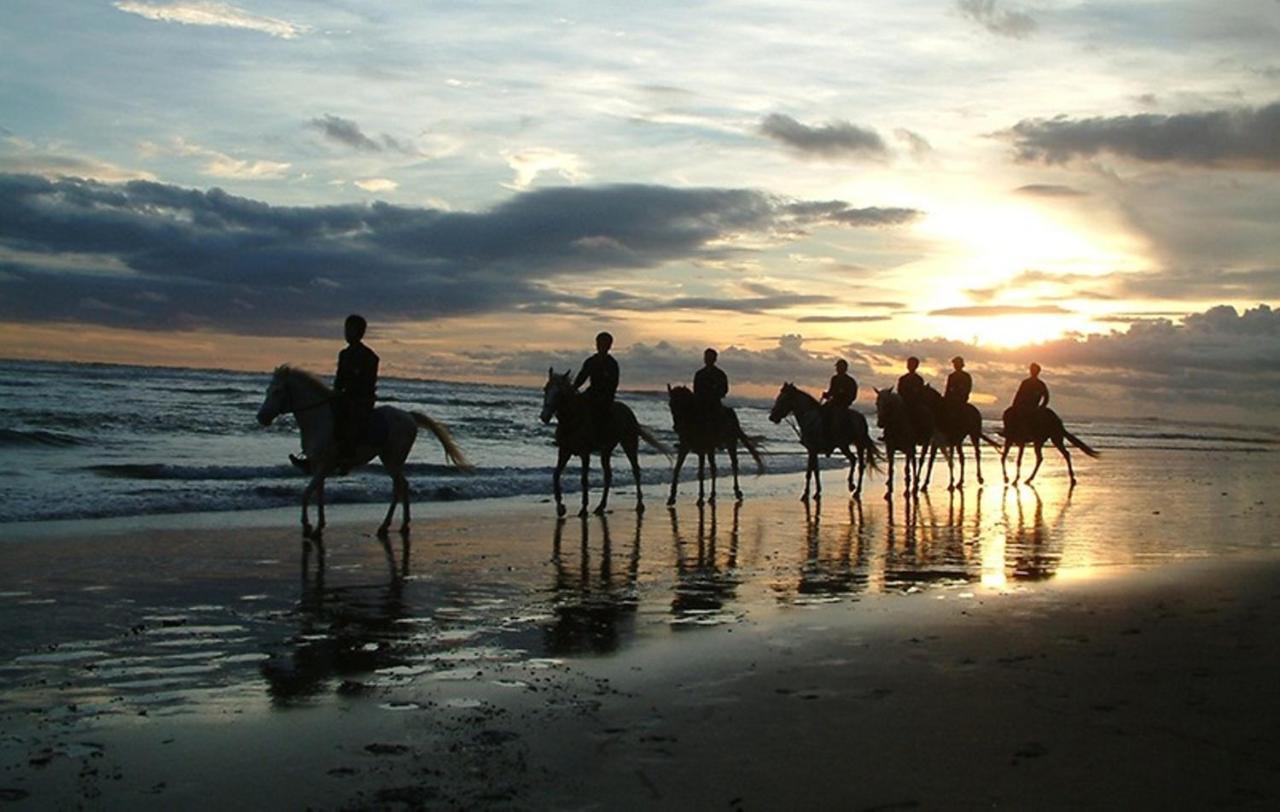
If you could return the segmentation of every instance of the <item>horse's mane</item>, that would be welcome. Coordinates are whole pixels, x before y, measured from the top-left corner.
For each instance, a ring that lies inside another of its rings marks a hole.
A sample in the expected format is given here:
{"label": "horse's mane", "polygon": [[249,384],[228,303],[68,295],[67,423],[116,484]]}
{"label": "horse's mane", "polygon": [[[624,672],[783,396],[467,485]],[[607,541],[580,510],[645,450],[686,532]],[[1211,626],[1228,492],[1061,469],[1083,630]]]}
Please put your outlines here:
{"label": "horse's mane", "polygon": [[332,391],[328,384],[314,374],[310,372],[286,363],[279,366],[274,372],[275,378],[290,377],[300,380],[326,396],[332,395]]}
{"label": "horse's mane", "polygon": [[793,391],[797,393],[797,395],[805,399],[815,405],[819,405],[819,402],[817,398],[808,392],[792,384],[790,384]]}

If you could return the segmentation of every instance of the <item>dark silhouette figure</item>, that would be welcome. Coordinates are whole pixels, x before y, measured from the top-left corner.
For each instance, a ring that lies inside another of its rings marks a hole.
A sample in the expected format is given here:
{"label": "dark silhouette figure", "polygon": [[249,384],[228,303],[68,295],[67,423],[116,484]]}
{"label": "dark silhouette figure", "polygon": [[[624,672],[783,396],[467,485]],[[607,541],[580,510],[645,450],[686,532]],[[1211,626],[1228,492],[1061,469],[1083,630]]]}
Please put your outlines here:
{"label": "dark silhouette figure", "polygon": [[906,365],[908,371],[898,379],[896,391],[909,407],[914,407],[920,396],[924,387],[924,380],[916,371],[920,362],[917,357],[912,356],[907,359]]}
{"label": "dark silhouette figure", "polygon": [[722,400],[728,395],[729,385],[727,375],[716,364],[719,355],[715,349],[709,348],[704,351],[704,366],[695,373],[693,380],[693,391],[699,418],[705,423],[714,424],[721,419]]}
{"label": "dark silhouette figure", "polygon": [[965,361],[961,356],[956,356],[951,361],[954,371],[948,375],[943,396],[944,400],[949,404],[968,404],[969,398],[972,391],[972,378],[970,374],[964,371]]}
{"label": "dark silhouette figure", "polygon": [[[842,358],[835,362],[836,374],[832,376],[827,390],[822,393],[821,398],[824,408],[823,417],[827,437],[833,437],[837,435],[840,421],[857,397],[857,384],[855,379],[848,374],[848,362]],[[832,449],[828,448],[826,453],[830,455]]]}
{"label": "dark silhouette figure", "polygon": [[[544,425],[556,418],[555,442],[558,449],[558,459],[553,474],[553,485],[557,514],[563,516],[566,511],[562,499],[561,476],[570,457],[577,456],[581,459],[582,507],[579,515],[586,516],[588,511],[590,454],[599,453],[603,474],[603,490],[601,500],[595,511],[599,515],[605,512],[612,479],[611,457],[614,447],[621,444],[630,462],[636,487],[636,510],[644,511],[638,455],[638,448],[640,439],[669,457],[670,451],[638,422],[633,411],[624,404],[613,402],[611,390],[607,404],[610,416],[601,419],[598,412],[600,401],[591,401],[590,392],[578,394],[568,371],[559,375],[549,367],[541,418]],[[616,363],[612,386],[616,389]],[[604,356],[611,364],[613,359]]]}
{"label": "dark silhouette figure", "polygon": [[362,342],[368,324],[362,316],[352,314],[344,322],[344,333],[348,346],[339,353],[334,385],[335,438],[339,447],[340,473],[344,473],[357,444],[364,439],[368,431],[368,422],[375,406],[379,356]]}
{"label": "dark silhouette figure", "polygon": [[573,388],[576,392],[586,381],[590,384],[587,390],[583,393],[590,407],[596,433],[602,436],[608,432],[612,409],[620,380],[620,370],[617,362],[609,353],[613,343],[613,336],[607,332],[601,332],[595,337],[597,353],[587,358],[583,363],[580,370],[573,383]]}
{"label": "dark silhouette figure", "polygon": [[888,462],[885,499],[892,499],[894,463],[895,452],[902,452],[905,456],[904,472],[905,483],[904,496],[911,493],[913,475],[918,482],[919,474],[916,459],[916,446],[928,442],[929,434],[921,437],[917,430],[906,401],[892,387],[885,389],[876,389],[877,425],[884,430],[883,435]]}
{"label": "dark silhouette figure", "polygon": [[742,430],[735,409],[717,405],[716,417],[708,422],[696,393],[683,386],[672,387],[668,385],[669,406],[673,419],[673,425],[678,437],[677,453],[667,505],[675,504],[680,472],[687,455],[692,452],[698,456],[699,495],[697,504],[701,506],[705,502],[704,467],[708,461],[711,475],[710,501],[714,505],[716,498],[716,482],[717,472],[715,454],[717,448],[724,448],[729,453],[732,469],[735,499],[739,501],[744,497],[739,485],[739,472],[737,448],[740,441],[756,462],[758,474],[764,472],[764,463],[755,444]]}
{"label": "dark silhouette figure", "polygon": [[[833,448],[840,451],[850,462],[848,485],[850,493],[856,498],[860,496],[864,472],[867,465],[879,471],[877,461],[879,452],[869,434],[866,418],[858,411],[847,409],[840,413],[843,420],[837,421],[835,435],[828,434],[821,406],[816,398],[789,382],[783,384],[769,414],[769,420],[776,424],[789,415],[794,414],[798,424],[797,435],[808,453],[803,501],[809,500],[811,478],[815,487],[814,498],[821,499],[821,486],[817,455]],[[855,486],[855,469],[858,480]]]}
{"label": "dark silhouette figure", "polygon": [[1099,453],[1066,429],[1059,416],[1048,407],[1049,395],[1047,386],[1039,378],[1040,366],[1033,362],[1030,366],[1030,377],[1022,381],[1011,405],[1003,414],[1005,442],[1002,453],[1002,470],[1005,482],[1010,483],[1006,466],[1009,449],[1016,444],[1019,448],[1016,472],[1011,484],[1017,484],[1020,477],[1022,458],[1027,443],[1032,443],[1036,458],[1036,464],[1025,482],[1029,484],[1037,474],[1043,458],[1042,449],[1045,442],[1052,442],[1066,460],[1071,484],[1077,484],[1071,457],[1064,444],[1064,439],[1090,457],[1099,457]]}

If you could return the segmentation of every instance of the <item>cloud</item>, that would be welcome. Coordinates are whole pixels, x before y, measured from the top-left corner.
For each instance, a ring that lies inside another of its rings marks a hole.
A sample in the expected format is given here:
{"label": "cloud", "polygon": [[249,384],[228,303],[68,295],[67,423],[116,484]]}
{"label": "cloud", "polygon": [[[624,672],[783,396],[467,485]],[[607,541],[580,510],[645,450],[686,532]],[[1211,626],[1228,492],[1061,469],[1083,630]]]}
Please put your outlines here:
{"label": "cloud", "polygon": [[1025,38],[1034,32],[1038,27],[1034,18],[1024,12],[998,8],[997,0],[958,0],[957,6],[963,15],[976,22],[991,33],[1017,39]]}
{"label": "cloud", "polygon": [[759,127],[759,133],[804,155],[831,158],[850,156],[882,157],[887,154],[887,148],[883,140],[875,131],[859,127],[847,121],[834,121],[818,126],[808,126],[786,115],[775,113],[764,118]]}
{"label": "cloud", "polygon": [[967,306],[953,307],[933,310],[929,312],[930,316],[975,317],[979,318],[1013,315],[1048,315],[1069,314],[1073,311],[1054,305],[1017,306],[1013,305],[985,305],[983,306]]}
{"label": "cloud", "polygon": [[1089,158],[1104,153],[1147,163],[1165,163],[1215,169],[1280,170],[1280,101],[1258,108],[1246,107],[1169,115],[1143,114],[1112,117],[1033,119],[1020,120],[1007,134],[1013,140],[1018,160],[1060,165],[1077,158]]}
{"label": "cloud", "polygon": [[502,155],[509,165],[515,172],[515,176],[507,188],[522,190],[529,188],[541,173],[552,172],[571,183],[578,183],[590,177],[583,171],[581,159],[575,155],[548,148],[535,147],[514,151],[503,151]]}
{"label": "cloud", "polygon": [[1018,194],[1035,197],[1056,198],[1067,198],[1087,196],[1088,193],[1069,186],[1049,184],[1028,184],[1013,190]]}
{"label": "cloud", "polygon": [[842,315],[838,316],[816,315],[799,317],[796,321],[802,324],[812,323],[819,324],[869,323],[889,320],[892,317],[885,315]]}
{"label": "cloud", "polygon": [[[1122,331],[1068,337],[1036,345],[1016,348],[981,346],[939,338],[852,345],[850,350],[861,353],[877,364],[895,364],[910,354],[923,358],[927,367],[943,368],[946,359],[958,354],[965,356],[979,391],[1011,395],[1030,360],[1041,363],[1059,409],[1069,421],[1070,413],[1217,416],[1230,412],[1234,418],[1271,423],[1280,403],[1280,312],[1262,304],[1242,312],[1222,304],[1188,315],[1179,322],[1162,318],[1137,321]],[[988,410],[988,417],[998,417],[998,411]]]}
{"label": "cloud", "polygon": [[284,177],[292,163],[263,160],[248,160],[235,158],[215,150],[188,142],[181,138],[176,138],[167,146],[144,141],[140,146],[142,152],[147,155],[166,154],[200,158],[206,161],[201,173],[214,177],[233,179],[271,179]]}
{"label": "cloud", "polygon": [[391,150],[408,155],[421,155],[419,151],[412,146],[384,133],[376,139],[364,133],[357,122],[330,114],[311,119],[307,124],[322,133],[328,139],[342,145],[361,151],[374,153]]}
{"label": "cloud", "polygon": [[254,31],[285,39],[293,39],[308,31],[308,27],[277,18],[256,15],[227,3],[192,0],[185,2],[159,3],[143,2],[136,0],[118,0],[114,4],[117,9],[155,21],[170,22],[188,25],[222,27]]}
{"label": "cloud", "polygon": [[898,127],[894,132],[895,137],[906,144],[912,156],[918,160],[925,158],[933,151],[932,145],[922,136],[912,131]]}
{"label": "cloud", "polygon": [[396,181],[385,178],[370,178],[354,181],[354,185],[363,190],[370,193],[380,193],[394,191],[400,186]]}
{"label": "cloud", "polygon": [[733,295],[731,291],[720,295],[660,297],[638,295],[614,289],[607,289],[590,296],[581,296],[545,288],[546,295],[541,300],[517,308],[524,312],[663,312],[673,310],[687,310],[755,314],[794,307],[831,304],[837,300],[827,295],[804,294],[767,288],[752,291],[748,285],[747,290],[747,295]]}
{"label": "cloud", "polygon": [[40,146],[10,133],[0,141],[0,171],[23,174],[34,174],[49,178],[68,176],[111,182],[134,180],[154,180],[155,176],[148,172],[130,169],[90,157],[65,153],[55,146]]}
{"label": "cloud", "polygon": [[[75,319],[112,326],[152,329],[199,326],[234,332],[297,335],[321,331],[336,314],[360,309],[383,322],[553,306],[567,300],[556,286],[568,278],[731,258],[746,245],[788,241],[813,228],[864,224],[865,218],[838,200],[813,205],[752,190],[628,185],[547,188],[521,193],[483,212],[460,212],[376,203],[320,206],[276,206],[217,190],[201,191],[152,182],[110,183],[0,174],[0,272],[8,276],[0,303],[0,318],[25,322]],[[654,300],[620,292],[599,294],[632,309],[718,307],[751,312],[828,300],[749,284],[727,305],[721,297],[668,297]],[[140,317],[76,305],[85,298],[142,312]],[[167,297],[164,304],[137,298],[144,291]],[[74,267],[58,267],[58,258],[78,256]]]}

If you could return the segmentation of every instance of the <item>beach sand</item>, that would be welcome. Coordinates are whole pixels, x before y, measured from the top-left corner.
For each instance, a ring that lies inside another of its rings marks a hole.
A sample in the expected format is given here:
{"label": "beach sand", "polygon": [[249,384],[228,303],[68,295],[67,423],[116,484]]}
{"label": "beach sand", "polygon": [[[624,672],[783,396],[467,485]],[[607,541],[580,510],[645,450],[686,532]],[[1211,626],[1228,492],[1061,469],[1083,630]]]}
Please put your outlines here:
{"label": "beach sand", "polygon": [[373,539],[377,507],[336,507],[321,556],[292,526],[293,512],[13,527],[0,543],[0,685],[0,797],[15,808],[457,808],[669,808],[1274,807],[1280,791],[1280,716],[1274,678],[1280,658],[1280,555],[1272,545],[1274,473],[1264,455],[1133,456],[1101,460],[1074,492],[1052,469],[1036,489],[995,487],[886,503],[874,485],[858,506],[833,487],[817,510],[777,497],[701,510],[684,500],[673,513],[655,503],[639,522],[624,494],[610,517],[558,522],[533,499],[421,507],[410,545]]}

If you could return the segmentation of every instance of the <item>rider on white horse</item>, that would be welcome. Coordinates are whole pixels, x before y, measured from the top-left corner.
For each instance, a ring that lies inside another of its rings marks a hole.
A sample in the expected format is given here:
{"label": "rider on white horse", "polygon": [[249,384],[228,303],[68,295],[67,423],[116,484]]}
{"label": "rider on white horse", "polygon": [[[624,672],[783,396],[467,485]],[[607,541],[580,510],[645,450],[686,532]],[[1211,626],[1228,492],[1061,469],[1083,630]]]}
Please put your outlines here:
{"label": "rider on white horse", "polygon": [[[380,360],[376,353],[363,343],[362,339],[367,329],[367,321],[360,315],[352,314],[344,322],[344,333],[348,346],[339,353],[333,388],[334,437],[338,450],[338,459],[342,462],[338,472],[343,475],[347,470],[347,460],[353,456],[356,447],[368,431],[368,424],[375,405],[378,368]],[[313,473],[308,460],[290,454],[290,461],[305,473]]]}

